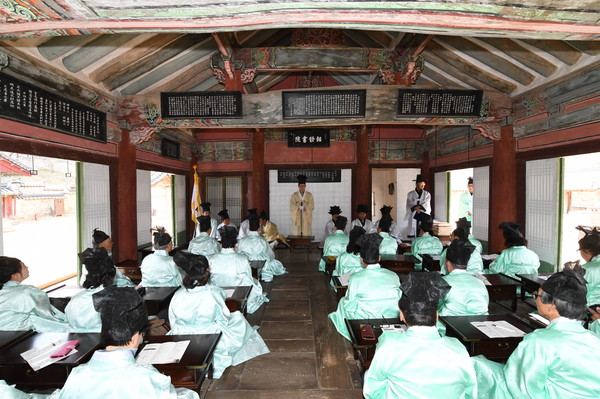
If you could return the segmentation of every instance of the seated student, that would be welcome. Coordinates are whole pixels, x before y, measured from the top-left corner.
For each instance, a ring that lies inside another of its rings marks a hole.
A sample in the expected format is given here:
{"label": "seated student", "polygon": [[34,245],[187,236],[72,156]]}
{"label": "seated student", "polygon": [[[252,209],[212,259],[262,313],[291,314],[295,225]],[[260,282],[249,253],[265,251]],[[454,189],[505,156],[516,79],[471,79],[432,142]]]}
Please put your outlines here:
{"label": "seated student", "polygon": [[211,237],[211,216],[201,216],[197,218],[199,226],[200,232],[198,235],[191,240],[188,246],[188,251],[194,254],[201,255],[208,257],[217,253],[220,252],[220,246],[217,240]]}
{"label": "seated student", "polygon": [[422,263],[422,258],[421,254],[440,255],[443,250],[443,245],[439,239],[432,234],[433,223],[428,216],[421,221],[419,229],[419,237],[415,238],[411,246],[411,253],[419,262],[414,264],[416,268],[420,268]]}
{"label": "seated student", "polygon": [[[345,251],[347,244],[348,246],[349,239],[348,235],[344,233],[347,223],[347,219],[343,216],[338,215],[335,220],[333,233],[325,239],[323,250],[323,256],[332,256],[336,257]],[[321,259],[319,263],[318,270],[324,272],[326,269],[326,264],[324,259]]]}
{"label": "seated student", "polygon": [[276,224],[269,220],[267,213],[263,210],[260,215],[260,222],[261,228],[260,233],[269,243],[272,249],[279,243],[283,244],[289,248],[290,246],[285,236],[279,234],[278,229]]}
{"label": "seated student", "polygon": [[228,226],[224,226],[220,231],[222,248],[220,252],[208,258],[210,265],[211,276],[210,279],[211,284],[222,287],[233,286],[252,286],[252,288],[247,303],[247,313],[251,314],[255,312],[263,303],[268,301],[260,283],[252,277],[251,267],[247,256],[235,252],[235,248],[237,244],[237,237],[238,233],[236,228]]}
{"label": "seated student", "polygon": [[341,253],[336,260],[336,267],[332,274],[334,276],[341,276],[348,273],[352,273],[363,270],[363,267],[360,256],[360,248],[357,243],[358,238],[364,234],[365,234],[365,230],[359,226],[354,226],[349,235],[349,241],[346,247],[346,251]]}
{"label": "seated student", "polygon": [[[211,204],[212,203],[208,202],[201,203],[202,215],[200,216],[206,216],[210,217],[211,225],[211,229],[209,234],[211,238],[218,239],[218,223],[216,219],[212,217],[211,208]],[[196,226],[196,236],[198,236],[200,232],[199,229],[200,228],[199,223]],[[197,218],[198,222],[200,220]]]}
{"label": "seated student", "polygon": [[499,227],[502,229],[506,247],[494,261],[490,264],[489,273],[496,274],[502,273],[513,278],[517,274],[536,274],[540,265],[539,257],[536,253],[526,248],[527,241],[520,232],[518,224],[510,222],[502,222]]}
{"label": "seated student", "polygon": [[595,317],[589,328],[593,331],[600,335],[600,321],[597,320],[600,318],[600,309],[592,307],[600,304],[600,227],[596,227],[589,229],[578,226],[579,230],[586,234],[578,241],[579,247],[580,255],[586,262],[583,266],[586,272],[585,277],[587,281],[587,306],[590,307],[590,311]]}
{"label": "seated student", "polygon": [[217,214],[220,218],[220,222],[217,227],[217,240],[220,241],[220,237],[218,234],[218,229],[222,227],[222,226],[229,225],[233,227],[236,227],[234,223],[231,222],[229,214],[227,209],[223,209]]}
{"label": "seated student", "polygon": [[[333,205],[335,206],[330,206],[330,209],[328,213],[331,215],[331,219],[327,221],[325,228],[325,236],[324,234],[325,239],[334,233],[335,224],[335,220],[340,216],[342,212],[341,208],[337,205]],[[349,232],[350,231],[346,228],[349,227],[347,225],[345,229],[344,227],[343,233],[348,234]]]}
{"label": "seated student", "polygon": [[266,282],[271,282],[276,275],[282,275],[287,272],[284,266],[279,260],[275,259],[275,255],[265,238],[259,235],[260,224],[258,215],[253,214],[249,216],[248,232],[246,236],[239,240],[237,247],[237,252],[245,255],[251,260],[264,260],[266,261],[261,274],[261,279]]}
{"label": "seated student", "polygon": [[476,253],[474,246],[467,241],[459,240],[453,240],[447,250],[445,258],[445,267],[449,273],[442,278],[450,285],[451,289],[440,302],[438,309],[438,315],[443,316],[482,315],[488,314],[489,298],[488,290],[482,281],[465,270],[472,256]]}
{"label": "seated student", "polygon": [[144,334],[148,326],[147,311],[143,300],[133,288],[111,286],[93,295],[94,308],[100,313],[102,322],[101,338],[100,345],[105,349],[95,351],[88,363],[75,367],[70,373],[64,386],[58,395],[58,399],[105,398],[177,398],[194,399],[199,398],[197,393],[184,388],[174,388],[169,377],[162,374],[151,365],[137,365],[134,356],[138,347],[142,343]]}
{"label": "seated student", "polygon": [[[111,238],[104,232],[96,228],[93,230],[92,237],[92,244],[94,248],[104,248],[109,255],[113,248],[113,243]],[[133,288],[135,285],[127,276],[123,275],[119,269],[113,264],[115,271],[115,276],[114,285],[122,287],[128,286]]]}
{"label": "seated student", "polygon": [[371,220],[367,219],[367,214],[369,210],[367,205],[359,204],[356,209],[357,218],[352,221],[350,226],[351,230],[354,226],[358,226],[364,229],[368,233],[372,233],[376,232],[376,228]]}
{"label": "seated student", "polygon": [[142,275],[141,285],[147,287],[173,287],[180,286],[182,281],[182,274],[179,268],[177,267],[169,253],[173,247],[171,236],[166,231],[163,227],[157,226],[152,230],[154,242],[154,253],[146,256],[143,260],[140,267]]}
{"label": "seated student", "polygon": [[226,296],[223,288],[207,284],[210,277],[208,260],[203,256],[178,251],[174,258],[176,264],[186,272],[182,287],[174,294],[169,307],[169,319],[171,327],[170,335],[175,335],[222,333],[214,353],[214,378],[220,378],[226,368],[240,364],[254,357],[270,352],[258,332],[250,326],[242,314],[238,311],[230,313],[225,303]]}
{"label": "seated student", "polygon": [[[469,256],[469,263],[467,264],[466,271],[472,274],[481,273],[483,272],[483,261],[480,252],[477,251],[475,247],[468,239],[467,233],[464,229],[458,228],[451,233],[450,238],[451,242],[457,241],[473,245],[474,249],[473,253]],[[450,272],[446,269],[446,259],[447,249],[444,249],[440,256],[440,274],[445,275]]]}
{"label": "seated student", "polygon": [[58,391],[52,394],[38,394],[26,393],[16,388],[15,389],[15,385],[8,385],[5,381],[0,379],[0,398],[5,399],[34,399],[51,398],[57,395]]}
{"label": "seated student", "polygon": [[249,220],[250,216],[255,215],[257,215],[257,208],[247,209],[248,216],[245,220],[241,222],[237,237],[238,241],[245,237],[248,234],[249,230]]}
{"label": "seated student", "polygon": [[87,273],[85,280],[82,285],[86,290],[80,292],[73,296],[65,308],[65,313],[72,332],[101,332],[101,321],[100,314],[94,310],[92,295],[114,284],[115,278],[115,269],[109,256],[104,248],[89,248],[78,255],[81,261],[85,266]]}
{"label": "seated student", "polygon": [[455,338],[441,337],[435,327],[438,303],[446,294],[450,288],[437,273],[411,272],[402,286],[402,297],[399,302],[400,317],[408,327],[406,333],[385,332],[379,337],[376,351],[370,366],[364,377],[363,393],[366,399],[427,398],[446,398],[450,399],[477,398],[476,377],[471,360],[463,344]]}
{"label": "seated student", "polygon": [[[391,222],[389,229],[390,236],[394,238],[398,243],[402,242],[401,238],[401,234],[400,227],[393,219],[391,213],[393,207],[384,205],[380,210],[382,216],[382,220],[385,216],[390,218]],[[373,232],[377,232],[381,219],[380,219],[373,223]]]}
{"label": "seated student", "polygon": [[29,275],[28,267],[17,258],[0,256],[0,329],[6,331],[19,331],[34,330],[38,332],[63,332],[68,330],[68,324],[64,314],[52,306],[47,294],[43,291],[35,287],[21,284]]}
{"label": "seated student", "polygon": [[377,232],[383,239],[380,245],[380,255],[384,254],[387,255],[395,255],[397,252],[398,244],[396,240],[392,237],[391,237],[389,233],[392,221],[391,216],[387,215],[380,219],[378,226]]}
{"label": "seated student", "polygon": [[349,340],[349,336],[344,319],[391,318],[397,318],[399,314],[397,303],[401,296],[399,277],[395,272],[379,267],[379,248],[382,238],[377,234],[364,234],[356,241],[360,248],[360,253],[363,270],[353,273],[350,277],[346,296],[340,299],[337,310],[328,316],[335,326],[339,333]]}
{"label": "seated student", "polygon": [[562,272],[555,273],[544,282],[534,296],[539,314],[549,320],[550,324],[545,328],[536,330],[526,335],[504,365],[487,360],[484,356],[475,356],[473,360],[477,375],[479,396],[489,398],[536,398],[557,399],[600,398],[600,380],[597,375],[600,368],[600,356],[597,351],[600,346],[600,338],[593,333],[583,328],[582,321],[586,316],[586,283],[583,275],[584,271],[579,267],[571,268],[565,267]]}
{"label": "seated student", "polygon": [[471,234],[471,222],[467,220],[467,219],[463,217],[464,218],[459,218],[456,222],[457,228],[461,228],[461,229],[465,230],[466,233],[469,241],[476,247],[476,251],[480,253],[481,254],[483,249],[482,244],[475,236]]}

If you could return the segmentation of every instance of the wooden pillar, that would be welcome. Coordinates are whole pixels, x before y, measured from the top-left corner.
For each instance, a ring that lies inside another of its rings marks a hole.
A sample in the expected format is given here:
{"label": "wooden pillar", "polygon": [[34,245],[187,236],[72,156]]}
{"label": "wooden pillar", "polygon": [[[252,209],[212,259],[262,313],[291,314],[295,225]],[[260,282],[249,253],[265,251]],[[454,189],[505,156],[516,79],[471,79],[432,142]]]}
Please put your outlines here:
{"label": "wooden pillar", "polygon": [[111,195],[112,203],[111,210],[113,222],[112,238],[114,242],[113,256],[115,263],[127,260],[137,260],[137,191],[136,156],[136,148],[130,141],[128,130],[122,130],[122,138],[118,148],[118,163],[111,168],[110,175]]}
{"label": "wooden pillar", "polygon": [[516,153],[516,144],[513,134],[513,130],[512,126],[504,126],[501,130],[501,139],[494,142],[493,154],[490,175],[490,208],[489,227],[490,233],[489,252],[500,252],[504,247],[504,239],[501,231],[498,227],[501,222],[506,221],[517,221],[517,198],[518,188]]}
{"label": "wooden pillar", "polygon": [[421,173],[423,178],[429,183],[426,185],[430,187],[425,190],[432,192],[431,191],[432,187],[431,187],[433,182],[432,175],[430,169],[430,162],[429,153],[430,152],[426,151],[422,154],[422,160]]}
{"label": "wooden pillar", "polygon": [[241,71],[239,70],[234,70],[234,79],[229,79],[226,74],[225,85],[225,90],[232,91],[240,91],[243,89],[243,85],[241,79]]}
{"label": "wooden pillar", "polygon": [[[354,211],[358,204],[365,204],[370,207],[371,201],[371,172],[369,166],[369,142],[368,138],[369,128],[367,125],[363,125],[359,131],[357,136],[356,155],[356,164],[352,178],[352,209],[347,214],[350,220],[353,219]],[[371,214],[373,214],[373,210],[371,210]],[[368,215],[368,217],[372,217],[372,215]]]}
{"label": "wooden pillar", "polygon": [[253,153],[252,158],[252,170],[251,181],[249,185],[249,192],[250,196],[249,201],[248,208],[257,208],[259,213],[263,210],[267,209],[267,205],[268,201],[267,196],[268,191],[267,184],[267,179],[265,171],[265,163],[264,159],[265,155],[264,129],[256,129],[252,134],[252,149]]}

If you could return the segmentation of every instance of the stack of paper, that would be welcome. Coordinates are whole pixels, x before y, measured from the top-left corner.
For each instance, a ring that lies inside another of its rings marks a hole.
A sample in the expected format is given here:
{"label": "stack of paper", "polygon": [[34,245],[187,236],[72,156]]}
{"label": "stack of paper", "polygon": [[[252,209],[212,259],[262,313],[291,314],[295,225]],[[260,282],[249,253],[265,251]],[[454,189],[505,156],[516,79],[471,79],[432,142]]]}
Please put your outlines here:
{"label": "stack of paper", "polygon": [[443,222],[434,222],[433,227],[433,231],[434,235],[439,236],[448,236],[452,233],[453,229],[451,224]]}
{"label": "stack of paper", "polygon": [[497,321],[471,322],[471,324],[483,333],[490,338],[517,337],[525,336],[525,332],[519,329],[508,322],[503,320]]}
{"label": "stack of paper", "polygon": [[484,260],[491,260],[491,261],[495,260],[498,256],[498,254],[488,254],[486,255],[481,255],[481,258]]}
{"label": "stack of paper", "polygon": [[178,363],[183,356],[190,342],[189,340],[184,340],[186,341],[159,343],[153,344],[147,344],[139,354],[136,359],[136,363],[141,365],[148,364],[157,364]]}
{"label": "stack of paper", "polygon": [[529,313],[529,316],[547,326],[548,325],[550,324],[549,320],[540,315],[536,313]]}

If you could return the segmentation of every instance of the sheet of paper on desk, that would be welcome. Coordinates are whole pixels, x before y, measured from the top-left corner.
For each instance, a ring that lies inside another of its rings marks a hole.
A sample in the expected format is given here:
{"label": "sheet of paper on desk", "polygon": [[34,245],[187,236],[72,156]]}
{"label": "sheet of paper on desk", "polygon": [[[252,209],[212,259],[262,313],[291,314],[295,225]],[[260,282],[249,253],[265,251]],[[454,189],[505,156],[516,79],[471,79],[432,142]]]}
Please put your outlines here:
{"label": "sheet of paper on desk", "polygon": [[540,315],[536,313],[529,313],[530,316],[534,319],[542,323],[547,326],[548,325],[550,324],[549,320]]}
{"label": "sheet of paper on desk", "polygon": [[[31,349],[20,354],[24,358],[34,371],[37,371],[51,364],[59,361],[64,358],[51,358],[50,356],[58,350],[66,341],[66,339],[59,339],[52,342],[45,346]],[[69,352],[69,356],[77,352],[77,349],[73,349]]]}
{"label": "sheet of paper on desk", "polygon": [[538,279],[545,280],[546,280],[551,276],[538,276]]}
{"label": "sheet of paper on desk", "polygon": [[481,258],[484,260],[495,260],[498,256],[498,254],[488,254],[486,255],[481,255]]}
{"label": "sheet of paper on desk", "polygon": [[353,273],[346,273],[346,274],[339,276],[340,283],[344,286],[348,286],[349,282],[349,279],[352,274]]}
{"label": "sheet of paper on desk", "polygon": [[233,288],[227,288],[229,289],[224,289],[225,293],[227,298],[231,298],[233,295],[235,291],[235,289]]}
{"label": "sheet of paper on desk", "polygon": [[441,258],[440,255],[430,255],[433,260],[436,261],[440,261]]}
{"label": "sheet of paper on desk", "polygon": [[157,364],[178,363],[183,356],[190,342],[189,340],[184,340],[186,341],[159,343],[153,344],[147,344],[139,354],[136,359],[136,363],[141,365],[146,364]]}
{"label": "sheet of paper on desk", "polygon": [[485,275],[479,273],[477,273],[473,275],[479,279],[486,285],[492,285],[489,281],[485,276]]}
{"label": "sheet of paper on desk", "polygon": [[471,322],[471,324],[483,333],[490,338],[516,337],[520,337],[525,335],[525,333],[519,329],[508,322],[503,320],[497,321]]}

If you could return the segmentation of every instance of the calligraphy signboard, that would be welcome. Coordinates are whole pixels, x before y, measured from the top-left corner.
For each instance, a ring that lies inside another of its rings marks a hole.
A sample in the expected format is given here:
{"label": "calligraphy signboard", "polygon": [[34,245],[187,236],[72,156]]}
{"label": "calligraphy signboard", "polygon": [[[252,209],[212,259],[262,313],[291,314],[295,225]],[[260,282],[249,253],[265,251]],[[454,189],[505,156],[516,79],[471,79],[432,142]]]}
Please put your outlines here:
{"label": "calligraphy signboard", "polygon": [[283,118],[334,118],[365,117],[366,90],[323,90],[319,91],[282,91],[282,105]]}
{"label": "calligraphy signboard", "polygon": [[330,147],[330,133],[328,129],[297,129],[288,131],[288,147]]}
{"label": "calligraphy signboard", "polygon": [[398,102],[396,116],[400,117],[405,116],[424,116],[465,117],[479,117],[483,95],[483,91],[475,90],[442,90],[414,89],[406,90],[401,88],[398,92]]}
{"label": "calligraphy signboard", "polygon": [[177,118],[242,118],[242,93],[239,91],[221,91],[219,92],[161,92],[161,117],[166,118],[174,119]]}
{"label": "calligraphy signboard", "polygon": [[307,176],[307,183],[311,184],[314,183],[330,183],[341,182],[341,169],[281,169],[277,171],[278,183],[298,183],[297,176],[299,175],[303,175]]}

